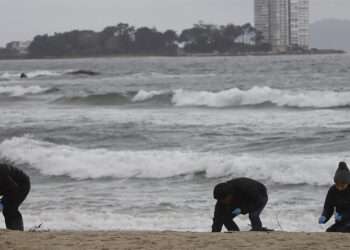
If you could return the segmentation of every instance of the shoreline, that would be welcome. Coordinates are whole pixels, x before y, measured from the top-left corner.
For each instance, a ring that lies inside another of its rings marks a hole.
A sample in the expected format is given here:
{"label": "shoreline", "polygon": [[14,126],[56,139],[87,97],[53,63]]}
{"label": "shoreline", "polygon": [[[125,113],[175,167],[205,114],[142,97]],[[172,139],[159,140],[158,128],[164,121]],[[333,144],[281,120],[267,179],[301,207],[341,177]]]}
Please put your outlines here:
{"label": "shoreline", "polygon": [[182,232],[174,232],[166,231],[162,232],[140,231],[69,231],[35,232],[12,232],[3,230],[0,234],[1,245],[9,250],[16,249],[36,250],[40,249],[51,250],[61,249],[83,250],[139,249],[151,250],[176,249],[217,249],[262,250],[286,249],[301,250],[338,249],[336,250],[348,249],[350,245],[350,234],[310,233],[295,233],[281,232],[261,233],[249,232],[227,233],[204,233]]}
{"label": "shoreline", "polygon": [[276,53],[272,52],[240,53],[231,54],[229,53],[218,53],[220,54],[212,53],[202,53],[171,55],[156,55],[158,54],[153,55],[141,54],[139,55],[135,54],[107,55],[85,56],[79,56],[47,57],[28,57],[6,58],[0,58],[0,61],[25,60],[62,60],[73,59],[71,60],[78,59],[99,59],[104,58],[108,59],[121,58],[149,58],[153,57],[160,58],[178,58],[207,57],[242,57],[257,56],[261,57],[268,56],[302,56],[325,55],[345,55],[350,52],[339,50],[321,50],[317,52],[310,51],[303,53],[294,52]]}

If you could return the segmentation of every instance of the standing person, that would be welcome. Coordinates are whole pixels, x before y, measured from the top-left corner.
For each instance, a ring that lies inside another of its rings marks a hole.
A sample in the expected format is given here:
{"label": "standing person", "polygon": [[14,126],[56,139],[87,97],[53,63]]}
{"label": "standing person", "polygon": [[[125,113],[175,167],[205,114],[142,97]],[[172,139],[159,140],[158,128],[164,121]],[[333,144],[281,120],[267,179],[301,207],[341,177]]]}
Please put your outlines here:
{"label": "standing person", "polygon": [[334,181],[335,183],[329,190],[325,201],[323,213],[319,219],[319,224],[323,224],[327,223],[334,214],[335,216],[335,224],[328,228],[326,232],[350,232],[350,172],[348,167],[345,162],[340,162],[337,170],[334,177]]}
{"label": "standing person", "polygon": [[30,190],[30,178],[21,170],[13,166],[13,164],[8,162],[0,162],[0,196],[3,196],[0,203],[0,207],[2,210],[5,220],[6,228],[10,230],[14,230],[23,231],[24,229],[22,216],[19,211],[19,207],[27,196]]}
{"label": "standing person", "polygon": [[236,178],[238,179],[233,179],[227,182],[218,184],[214,189],[214,197],[217,201],[215,209],[212,228],[212,232],[221,232],[223,224],[230,231],[239,231],[240,229],[233,220],[233,219],[241,214],[249,214],[249,218],[251,222],[252,231],[273,231],[262,226],[262,223],[260,219],[260,215],[267,203],[268,199],[267,190],[265,186],[261,183],[252,179],[246,178]]}

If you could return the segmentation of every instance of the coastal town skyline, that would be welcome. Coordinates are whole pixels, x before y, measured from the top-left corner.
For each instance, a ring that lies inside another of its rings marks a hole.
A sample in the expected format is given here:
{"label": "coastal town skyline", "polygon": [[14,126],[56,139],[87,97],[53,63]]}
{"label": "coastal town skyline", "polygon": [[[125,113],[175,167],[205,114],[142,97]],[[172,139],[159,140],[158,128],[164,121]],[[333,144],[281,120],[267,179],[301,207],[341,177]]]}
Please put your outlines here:
{"label": "coastal town skyline", "polygon": [[[187,0],[174,1],[161,1],[157,2],[146,0],[141,3],[132,0],[127,2],[105,0],[98,3],[90,3],[86,5],[82,1],[78,0],[73,3],[66,1],[50,1],[50,3],[34,0],[30,0],[23,3],[19,6],[14,2],[1,0],[3,8],[0,11],[0,22],[5,23],[9,25],[0,29],[0,46],[4,46],[8,42],[16,40],[23,41],[33,39],[34,35],[49,33],[62,32],[74,29],[86,29],[99,30],[108,25],[120,22],[127,22],[133,25],[140,26],[154,26],[161,30],[168,28],[173,29],[177,31],[196,23],[201,20],[205,22],[216,24],[234,23],[239,24],[247,22],[254,23],[254,1],[238,0],[225,0],[219,5],[215,4],[215,8],[212,7],[214,3],[213,0],[204,0],[199,7],[195,2],[191,2]],[[344,19],[349,19],[350,17],[347,11],[350,7],[350,2],[345,0],[330,1],[322,0],[310,0],[310,23],[320,20],[333,18]],[[90,17],[96,14],[96,18]]]}

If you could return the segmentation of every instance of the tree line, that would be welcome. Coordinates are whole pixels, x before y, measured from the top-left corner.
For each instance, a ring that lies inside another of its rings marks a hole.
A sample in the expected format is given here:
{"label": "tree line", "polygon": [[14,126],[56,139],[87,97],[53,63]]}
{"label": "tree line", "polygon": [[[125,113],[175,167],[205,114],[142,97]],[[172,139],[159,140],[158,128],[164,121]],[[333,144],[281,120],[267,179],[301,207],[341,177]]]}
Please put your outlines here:
{"label": "tree line", "polygon": [[109,26],[105,28],[100,32],[96,32],[91,30],[77,30],[51,35],[36,35],[28,49],[28,57],[32,58],[55,57],[105,56],[114,55],[158,55],[175,56],[182,53],[187,54],[210,53],[234,53],[258,51],[266,51],[270,50],[270,45],[261,43],[262,37],[251,24],[237,25],[231,24],[218,26],[201,22],[188,29],[184,29],[180,34],[173,30],[159,31],[155,28],[144,27],[136,28],[126,23],[120,23],[114,26]]}

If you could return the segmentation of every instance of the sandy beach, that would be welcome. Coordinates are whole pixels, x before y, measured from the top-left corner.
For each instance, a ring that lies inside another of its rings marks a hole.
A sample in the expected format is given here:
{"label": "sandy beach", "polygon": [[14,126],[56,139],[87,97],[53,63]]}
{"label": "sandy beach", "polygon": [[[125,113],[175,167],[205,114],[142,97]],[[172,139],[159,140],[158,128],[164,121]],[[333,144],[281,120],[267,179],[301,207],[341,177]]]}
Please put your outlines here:
{"label": "sandy beach", "polygon": [[0,249],[32,250],[64,250],[62,249],[97,250],[126,249],[241,249],[239,250],[247,249],[251,250],[256,249],[268,250],[279,249],[291,249],[295,250],[318,249],[348,249],[350,246],[350,234],[303,233],[282,233],[278,232],[270,233],[252,233],[248,232],[236,233],[222,233],[218,234],[204,233],[155,232],[48,232],[27,232],[23,233],[2,231],[0,234]]}

